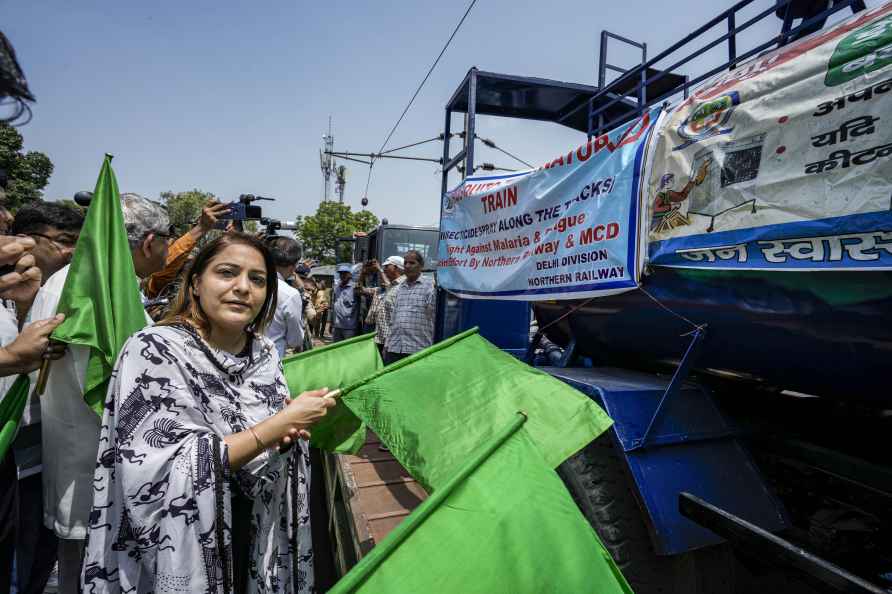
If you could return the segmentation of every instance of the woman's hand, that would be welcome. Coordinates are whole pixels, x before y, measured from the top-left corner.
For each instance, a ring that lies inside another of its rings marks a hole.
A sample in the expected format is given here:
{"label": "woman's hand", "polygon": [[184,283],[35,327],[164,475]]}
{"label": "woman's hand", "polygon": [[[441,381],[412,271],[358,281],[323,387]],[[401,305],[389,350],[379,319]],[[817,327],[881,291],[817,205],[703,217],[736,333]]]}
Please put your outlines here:
{"label": "woman's hand", "polygon": [[279,445],[280,449],[287,448],[299,437],[308,440],[310,436],[309,428],[321,419],[326,414],[328,409],[336,405],[334,398],[323,398],[329,391],[327,387],[322,389],[304,392],[294,399],[286,399],[284,408],[274,415],[255,427],[263,433],[262,438],[266,443]]}
{"label": "woman's hand", "polygon": [[[310,431],[305,429],[298,429],[292,427],[284,437],[280,440],[278,445],[281,452],[287,451],[293,443],[295,439],[299,438],[309,442],[311,435]],[[283,400],[286,407],[293,401],[290,397],[287,397]]]}
{"label": "woman's hand", "polygon": [[265,449],[278,445],[280,451],[288,449],[296,438],[310,439],[308,428],[324,416],[329,408],[335,405],[334,397],[323,398],[329,392],[327,388],[305,392],[293,400],[286,399],[286,405],[282,410],[254,426],[223,438],[229,448],[229,460],[231,468],[238,470]]}
{"label": "woman's hand", "polygon": [[276,416],[290,429],[294,429],[299,432],[304,431],[320,420],[335,403],[334,398],[323,398],[329,392],[328,387],[316,390],[304,392],[294,399],[287,401],[286,405]]}

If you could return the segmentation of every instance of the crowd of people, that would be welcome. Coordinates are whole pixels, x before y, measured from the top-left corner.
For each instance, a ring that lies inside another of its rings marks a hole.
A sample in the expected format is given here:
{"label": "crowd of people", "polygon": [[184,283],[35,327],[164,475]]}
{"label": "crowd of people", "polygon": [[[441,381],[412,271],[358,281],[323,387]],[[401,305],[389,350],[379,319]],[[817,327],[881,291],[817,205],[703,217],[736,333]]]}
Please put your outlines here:
{"label": "crowd of people", "polygon": [[[375,259],[365,266],[358,280],[354,280],[353,266],[344,263],[337,267],[338,280],[332,292],[332,340],[337,341],[353,337],[363,331],[375,331],[375,340],[385,364],[390,364],[428,347],[433,344],[436,309],[436,289],[432,277],[423,275],[424,256],[416,250],[407,250],[403,256],[391,255],[380,265]],[[371,300],[366,308],[362,298]]]}
{"label": "crowd of people", "polygon": [[[55,568],[61,594],[148,594],[158,592],[259,592],[306,593],[315,591],[309,438],[313,427],[335,403],[336,393],[325,388],[290,395],[281,361],[290,354],[371,331],[384,362],[391,363],[431,345],[433,338],[436,293],[431,279],[423,275],[424,257],[415,250],[366,263],[357,277],[351,264],[338,265],[335,280],[313,275],[297,241],[274,233],[253,235],[218,227],[230,208],[211,199],[191,227],[177,234],[163,205],[135,194],[121,194],[120,203],[132,267],[145,311],[145,326],[125,341],[109,378],[101,416],[85,400],[86,379],[98,373],[88,347],[54,342],[50,335],[66,318],[59,310],[71,274],[71,264],[85,220],[83,210],[58,203],[34,201],[13,212],[6,208],[5,176],[0,170],[0,412],[4,412],[3,435],[14,425],[14,437],[0,458],[0,594],[42,594]],[[9,41],[0,32],[0,98],[15,107],[5,123],[28,114],[34,100]],[[9,404],[22,375],[29,376],[30,386],[20,420]],[[45,385],[37,388],[39,368],[44,375]]]}
{"label": "crowd of people", "polygon": [[54,360],[42,395],[31,393],[14,441],[0,463],[0,577],[0,592],[41,593],[56,566],[60,593],[174,591],[313,591],[313,553],[309,514],[310,460],[306,439],[314,424],[334,403],[325,387],[299,396],[289,394],[280,359],[324,341],[340,341],[372,329],[382,358],[389,364],[432,344],[436,295],[432,279],[422,275],[423,255],[413,251],[369,263],[356,279],[352,265],[340,264],[333,287],[313,275],[297,241],[287,236],[214,232],[227,207],[210,200],[191,229],[176,238],[163,205],[134,194],[121,194],[121,205],[132,261],[146,311],[146,328],[130,337],[116,362],[101,418],[83,400],[90,348],[52,342],[49,335],[65,319],[57,310],[84,219],[81,211],[58,203],[34,202],[12,214],[0,209],[0,381],[4,397],[18,374],[32,374],[32,387],[44,358]]}

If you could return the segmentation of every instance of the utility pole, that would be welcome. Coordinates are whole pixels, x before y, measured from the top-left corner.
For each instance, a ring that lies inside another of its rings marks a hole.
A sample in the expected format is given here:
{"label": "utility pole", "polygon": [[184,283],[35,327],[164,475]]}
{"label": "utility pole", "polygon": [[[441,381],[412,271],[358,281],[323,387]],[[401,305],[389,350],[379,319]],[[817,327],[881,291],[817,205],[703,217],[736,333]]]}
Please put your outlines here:
{"label": "utility pole", "polygon": [[331,178],[335,171],[335,163],[332,154],[334,146],[334,138],[332,134],[331,123],[331,116],[329,116],[328,134],[323,134],[323,140],[324,148],[320,153],[320,166],[323,177],[323,186],[322,201],[326,203],[329,199],[331,186]]}
{"label": "utility pole", "polygon": [[335,182],[335,190],[339,198],[339,203],[344,204],[344,194],[347,181],[346,177],[347,167],[343,165],[340,165],[335,168],[336,181]]}

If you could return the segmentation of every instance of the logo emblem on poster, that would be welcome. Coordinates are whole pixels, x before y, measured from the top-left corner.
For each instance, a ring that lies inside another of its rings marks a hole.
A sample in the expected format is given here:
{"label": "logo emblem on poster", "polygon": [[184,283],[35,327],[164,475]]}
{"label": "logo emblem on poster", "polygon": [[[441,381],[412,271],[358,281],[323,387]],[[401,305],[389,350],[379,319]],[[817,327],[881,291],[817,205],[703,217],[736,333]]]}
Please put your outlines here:
{"label": "logo emblem on poster", "polygon": [[455,211],[456,201],[455,197],[453,192],[446,192],[443,196],[443,202],[442,204],[443,216],[450,215]]}
{"label": "logo emblem on poster", "polygon": [[730,133],[734,127],[726,127],[736,106],[740,103],[739,94],[736,90],[722,95],[715,98],[701,103],[692,109],[691,114],[677,127],[677,134],[686,141],[681,144],[673,147],[673,151],[682,150],[707,138]]}
{"label": "logo emblem on poster", "polygon": [[884,68],[892,62],[892,15],[891,15],[855,31],[843,39],[836,48],[831,57],[825,79],[825,86],[835,86],[845,83],[870,72]]}

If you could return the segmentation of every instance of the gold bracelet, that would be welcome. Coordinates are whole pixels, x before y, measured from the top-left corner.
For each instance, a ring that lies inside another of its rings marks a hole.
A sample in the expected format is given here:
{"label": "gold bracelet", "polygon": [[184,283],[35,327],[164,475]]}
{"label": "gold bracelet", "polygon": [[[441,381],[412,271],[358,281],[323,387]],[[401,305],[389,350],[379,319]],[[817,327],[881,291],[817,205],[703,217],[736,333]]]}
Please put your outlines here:
{"label": "gold bracelet", "polygon": [[253,436],[257,444],[262,451],[268,448],[260,438],[252,426],[248,426],[248,430]]}

